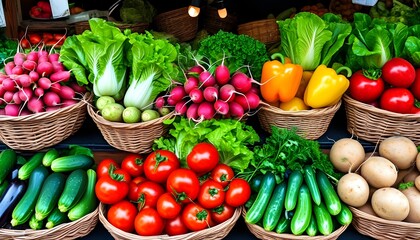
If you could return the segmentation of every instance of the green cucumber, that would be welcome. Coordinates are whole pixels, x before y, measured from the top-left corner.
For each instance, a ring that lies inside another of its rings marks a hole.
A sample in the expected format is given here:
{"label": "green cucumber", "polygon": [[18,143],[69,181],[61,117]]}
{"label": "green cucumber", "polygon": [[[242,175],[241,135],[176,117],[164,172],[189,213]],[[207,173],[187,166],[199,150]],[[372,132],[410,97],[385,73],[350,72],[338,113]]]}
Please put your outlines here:
{"label": "green cucumber", "polygon": [[18,178],[22,180],[27,180],[30,176],[34,169],[41,165],[43,157],[46,154],[43,152],[37,152],[20,168],[18,174]]}
{"label": "green cucumber", "polygon": [[294,170],[289,176],[288,180],[288,184],[285,199],[285,208],[288,212],[289,211],[293,210],[296,206],[298,198],[299,192],[299,190],[303,182],[303,177],[302,173],[298,170]]}
{"label": "green cucumber", "polygon": [[57,158],[59,157],[59,153],[57,149],[53,148],[51,149],[49,149],[45,154],[42,160],[42,164],[47,167],[50,167],[52,162]]}
{"label": "green cucumber", "polygon": [[10,183],[6,180],[4,181],[0,184],[0,195],[1,197],[7,188],[9,184]]}
{"label": "green cucumber", "polygon": [[87,174],[85,170],[81,169],[77,169],[70,173],[66,180],[64,189],[58,201],[58,207],[61,212],[66,212],[73,208],[83,196],[87,186]]}
{"label": "green cucumber", "polygon": [[1,165],[0,172],[0,185],[5,180],[15,165],[17,161],[17,156],[15,151],[11,149],[4,149],[0,154],[0,167]]}
{"label": "green cucumber", "polygon": [[336,216],[337,221],[342,225],[348,225],[352,222],[353,216],[352,212],[351,211],[346,204],[342,203],[341,208],[341,210],[339,214],[337,215]]}
{"label": "green cucumber", "polygon": [[324,199],[325,205],[329,213],[334,216],[340,213],[341,209],[341,202],[339,197],[337,193],[332,184],[325,173],[321,171],[317,171],[316,173],[316,177],[319,188],[321,192],[322,198]]}
{"label": "green cucumber", "polygon": [[276,227],[275,231],[279,234],[286,233],[290,231],[290,228],[291,218],[286,218],[285,214],[283,214],[279,221],[279,222]]}
{"label": "green cucumber", "polygon": [[261,174],[259,174],[255,176],[250,180],[250,184],[249,182],[252,191],[255,192],[259,192],[259,191],[263,177],[265,175]]}
{"label": "green cucumber", "polygon": [[322,201],[320,205],[314,205],[314,214],[315,216],[318,229],[319,232],[324,235],[328,235],[332,233],[334,229],[333,221],[332,220],[332,216],[331,216],[323,202]]}
{"label": "green cucumber", "polygon": [[308,236],[316,236],[318,232],[316,220],[315,216],[312,213],[310,223],[306,230],[305,231]]}
{"label": "green cucumber", "polygon": [[48,229],[50,229],[54,227],[63,223],[68,222],[68,220],[67,213],[63,212],[62,212],[56,207],[50,214],[47,219],[47,222],[45,226]]}
{"label": "green cucumber", "polygon": [[247,212],[245,217],[245,221],[249,223],[254,224],[258,222],[262,219],[265,210],[270,200],[270,198],[276,185],[276,179],[274,174],[270,172],[267,172],[264,176],[256,199],[249,210]]}
{"label": "green cucumber", "polygon": [[314,169],[311,166],[307,165],[303,167],[304,175],[303,173],[305,182],[308,187],[310,191],[313,202],[317,205],[319,205],[321,202],[321,194],[317,183]]}
{"label": "green cucumber", "polygon": [[298,196],[298,200],[297,204],[296,209],[292,218],[291,224],[290,226],[291,232],[295,235],[300,235],[305,232],[306,228],[309,226],[311,218],[312,212],[312,203],[310,193],[308,187],[304,184],[303,183],[299,189]]}
{"label": "green cucumber", "polygon": [[57,205],[60,196],[64,188],[66,178],[64,174],[54,172],[48,176],[45,180],[35,206],[35,215],[36,219],[40,221],[46,218],[53,210]]}
{"label": "green cucumber", "polygon": [[24,195],[12,212],[12,216],[11,225],[14,226],[20,225],[27,222],[33,214],[36,203],[42,186],[45,180],[48,176],[48,171],[43,164],[34,169],[30,177],[27,189]]}
{"label": "green cucumber", "polygon": [[95,194],[95,188],[97,177],[97,175],[95,171],[91,169],[87,169],[87,174],[88,180],[86,190],[82,198],[73,208],[69,210],[68,214],[68,218],[72,221],[78,220],[79,219],[92,212],[97,208],[98,202],[97,198]]}
{"label": "green cucumber", "polygon": [[92,157],[85,155],[81,154],[77,154],[75,155],[63,156],[56,159],[52,161],[51,166],[52,171],[57,172],[70,172],[78,169],[82,169],[86,170],[92,167],[94,163],[94,159]]}
{"label": "green cucumber", "polygon": [[43,220],[37,220],[35,216],[35,214],[33,214],[30,219],[29,222],[29,227],[34,230],[38,230],[42,229],[43,224]]}
{"label": "green cucumber", "polygon": [[270,231],[274,230],[277,225],[282,213],[284,206],[285,195],[287,186],[287,183],[284,181],[276,186],[272,195],[270,201],[267,206],[263,217],[263,228],[268,231]]}

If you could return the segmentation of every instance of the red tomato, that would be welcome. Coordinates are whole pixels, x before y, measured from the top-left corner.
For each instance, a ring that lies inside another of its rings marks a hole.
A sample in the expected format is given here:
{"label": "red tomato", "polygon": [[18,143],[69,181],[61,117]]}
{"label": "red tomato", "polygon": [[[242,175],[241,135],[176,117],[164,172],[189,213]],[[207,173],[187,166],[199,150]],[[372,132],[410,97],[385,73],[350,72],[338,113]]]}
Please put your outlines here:
{"label": "red tomato", "polygon": [[172,193],[167,192],[163,194],[158,198],[156,208],[160,216],[165,219],[171,219],[176,217],[181,211],[182,206],[181,205],[175,198],[172,194]]}
{"label": "red tomato", "polygon": [[420,116],[420,108],[419,108],[415,106],[413,106],[410,112],[410,114],[419,114]]}
{"label": "red tomato", "polygon": [[411,86],[415,79],[416,75],[415,69],[411,63],[405,59],[396,57],[391,59],[384,64],[382,68],[382,77],[384,81],[395,87],[407,88]]}
{"label": "red tomato", "polygon": [[133,153],[129,153],[122,161],[121,166],[121,168],[128,172],[131,176],[135,177],[139,176],[143,174],[143,167],[144,159],[142,155]]}
{"label": "red tomato", "polygon": [[210,172],[219,162],[219,154],[217,149],[214,145],[210,143],[203,142],[195,145],[191,151],[187,156],[187,164],[190,169],[199,174]]}
{"label": "red tomato", "polygon": [[119,166],[117,162],[113,159],[109,158],[104,158],[106,159],[101,160],[96,169],[98,179],[105,175],[109,175],[109,171],[110,167],[111,164],[115,166],[115,168],[119,168]]}
{"label": "red tomato", "polygon": [[211,172],[210,178],[218,182],[224,187],[226,187],[233,178],[234,177],[234,173],[233,169],[229,166],[225,164],[221,163],[219,163]]}
{"label": "red tomato", "polygon": [[107,219],[113,226],[126,232],[133,232],[134,230],[134,221],[136,216],[138,212],[136,206],[130,202],[126,200],[123,200],[115,204],[110,207],[107,213]]}
{"label": "red tomato", "polygon": [[411,84],[410,90],[414,96],[417,100],[420,100],[420,68],[419,68],[417,69],[416,70],[416,75],[415,80],[412,85]]}
{"label": "red tomato", "polygon": [[145,208],[140,211],[137,215],[134,223],[135,229],[137,233],[138,234],[142,236],[150,236],[159,235],[163,233],[164,228],[165,224],[164,220],[160,217],[157,211],[153,208]]}
{"label": "red tomato", "polygon": [[160,184],[150,181],[145,181],[147,182],[140,183],[138,187],[138,196],[136,202],[140,203],[139,204],[139,209],[141,209],[145,207],[150,207],[155,208],[159,197],[163,194],[165,193],[164,189]]}
{"label": "red tomato", "polygon": [[204,208],[209,209],[215,208],[219,206],[224,202],[225,198],[225,193],[222,185],[214,180],[209,179],[205,182],[204,182],[200,188],[198,196],[198,201]]}
{"label": "red tomato", "polygon": [[109,204],[114,204],[122,200],[127,196],[129,189],[129,187],[128,182],[123,181],[119,181],[112,178],[112,176],[104,176],[100,178],[99,178],[95,186],[95,193],[97,197],[102,203]]}
{"label": "red tomato", "polygon": [[50,40],[54,39],[53,36],[53,34],[51,33],[44,32],[42,36],[44,42],[46,42]]}
{"label": "red tomato", "polygon": [[216,208],[211,211],[211,219],[218,224],[223,222],[229,219],[233,216],[236,209],[236,208],[233,207],[226,204],[223,204],[223,205]]}
{"label": "red tomato", "polygon": [[115,174],[119,174],[118,175],[122,176],[122,180],[128,182],[132,181],[131,180],[131,176],[126,170],[119,168],[121,169],[116,169],[112,172]]}
{"label": "red tomato", "polygon": [[176,155],[172,152],[167,150],[157,150],[148,155],[144,163],[144,173],[148,179],[160,183],[164,183],[167,179],[170,173],[179,168],[180,164],[179,160]]}
{"label": "red tomato", "polygon": [[35,45],[41,42],[42,39],[40,35],[36,33],[30,33],[29,35],[28,33],[29,41],[32,45]]}
{"label": "red tomato", "polygon": [[229,205],[233,207],[238,207],[245,204],[249,199],[251,194],[251,189],[249,183],[245,180],[240,178],[236,178],[231,181],[231,182],[228,187],[228,189],[225,196],[225,202]]}
{"label": "red tomato", "polygon": [[350,81],[349,90],[350,96],[354,99],[365,103],[369,103],[373,102],[378,99],[384,90],[385,86],[384,82],[381,77],[373,79],[369,77],[365,76],[364,72],[358,71],[351,76]]}
{"label": "red tomato", "polygon": [[172,219],[167,219],[165,225],[165,232],[170,236],[179,235],[183,234],[188,233],[189,230],[188,229],[182,221],[181,215],[179,215]]}
{"label": "red tomato", "polygon": [[380,107],[383,109],[394,112],[399,113],[404,113],[402,114],[410,113],[414,104],[415,100],[413,95],[408,89],[402,88],[391,88],[386,90],[385,90],[380,99]]}
{"label": "red tomato", "polygon": [[129,183],[129,189],[128,198],[130,201],[137,202],[139,197],[139,193],[138,192],[140,183],[147,181],[146,178],[140,176],[135,178],[130,182]]}
{"label": "red tomato", "polygon": [[187,203],[193,201],[197,198],[200,186],[199,180],[197,176],[193,171],[189,169],[180,168],[173,171],[169,176],[167,180],[166,187],[167,191],[173,194],[183,203]]}
{"label": "red tomato", "polygon": [[182,214],[182,220],[183,222],[189,230],[193,231],[197,231],[202,230],[208,227],[210,227],[210,221],[211,223],[210,215],[209,211],[198,204],[192,203],[188,203],[184,208]]}
{"label": "red tomato", "polygon": [[19,43],[22,48],[26,49],[31,48],[31,45],[29,41],[25,38],[21,40],[20,43]]}

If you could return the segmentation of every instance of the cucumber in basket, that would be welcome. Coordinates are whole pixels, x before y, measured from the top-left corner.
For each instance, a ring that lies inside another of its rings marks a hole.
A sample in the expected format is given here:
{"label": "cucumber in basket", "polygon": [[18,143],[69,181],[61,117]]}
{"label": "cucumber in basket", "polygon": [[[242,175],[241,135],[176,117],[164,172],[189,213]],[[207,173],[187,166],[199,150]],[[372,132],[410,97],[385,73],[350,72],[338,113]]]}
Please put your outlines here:
{"label": "cucumber in basket", "polygon": [[77,155],[72,155],[59,157],[53,160],[51,164],[51,167],[52,171],[57,172],[70,172],[79,169],[84,169],[86,170],[92,167],[94,163],[94,159],[92,157],[82,154],[75,154]]}

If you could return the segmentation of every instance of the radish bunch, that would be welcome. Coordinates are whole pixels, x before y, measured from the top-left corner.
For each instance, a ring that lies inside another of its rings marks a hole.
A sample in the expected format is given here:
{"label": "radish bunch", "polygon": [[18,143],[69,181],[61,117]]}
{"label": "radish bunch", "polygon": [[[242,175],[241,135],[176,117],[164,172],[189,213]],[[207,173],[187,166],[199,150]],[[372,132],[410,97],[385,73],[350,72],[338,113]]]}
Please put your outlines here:
{"label": "radish bunch", "polygon": [[4,69],[5,74],[0,74],[0,97],[1,105],[5,107],[1,109],[0,114],[11,116],[18,116],[47,111],[55,110],[59,108],[69,106],[78,102],[76,96],[77,93],[82,94],[86,92],[86,88],[70,81],[70,71],[67,71],[63,65],[59,60],[59,53],[50,53],[44,50],[37,51],[33,50],[27,54],[18,51],[14,56],[12,61],[6,63]]}
{"label": "radish bunch", "polygon": [[228,117],[240,119],[253,110],[257,109],[260,103],[260,98],[258,92],[257,82],[251,78],[246,74],[242,72],[236,72],[231,75],[229,70],[223,63],[216,67],[213,74],[200,65],[191,67],[188,72],[186,81],[181,85],[176,84],[170,91],[168,95],[158,97],[155,103],[156,107],[159,108],[165,105],[174,106],[176,114],[185,116],[189,119],[197,121],[207,120],[220,117]]}

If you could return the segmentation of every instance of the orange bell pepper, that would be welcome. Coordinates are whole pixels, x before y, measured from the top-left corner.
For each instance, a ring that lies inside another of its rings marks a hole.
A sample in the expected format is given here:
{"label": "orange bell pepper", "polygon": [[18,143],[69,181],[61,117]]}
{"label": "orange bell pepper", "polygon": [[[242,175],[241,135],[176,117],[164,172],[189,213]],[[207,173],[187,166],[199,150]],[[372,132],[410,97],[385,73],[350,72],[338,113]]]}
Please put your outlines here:
{"label": "orange bell pepper", "polygon": [[[290,63],[283,64],[284,60],[283,55],[276,53],[271,56],[272,61],[268,61],[264,63],[262,70],[261,80],[261,84],[260,88],[262,97],[265,101],[270,102],[287,102],[293,99],[295,96],[299,87],[303,72],[303,68],[299,65]],[[280,57],[282,61],[275,60],[276,57]]]}

